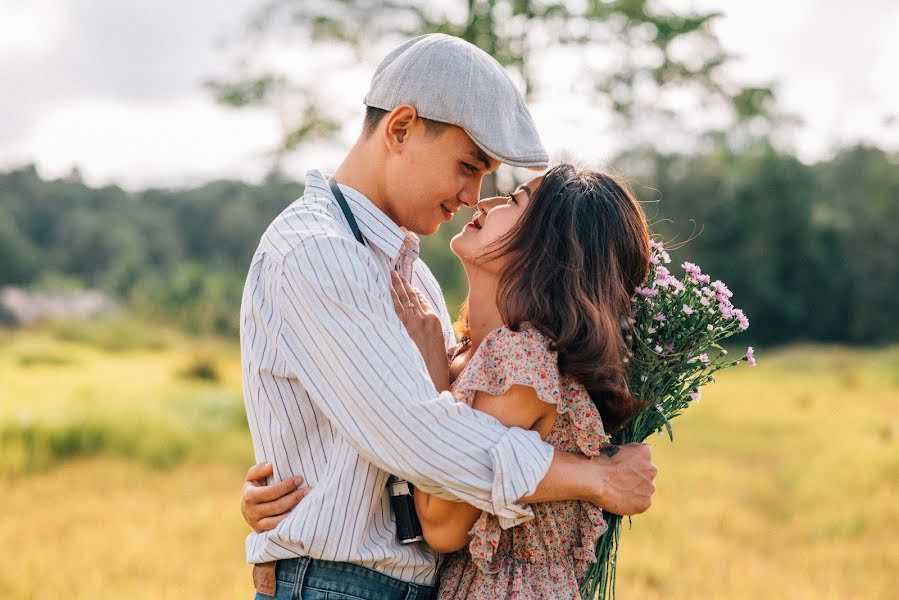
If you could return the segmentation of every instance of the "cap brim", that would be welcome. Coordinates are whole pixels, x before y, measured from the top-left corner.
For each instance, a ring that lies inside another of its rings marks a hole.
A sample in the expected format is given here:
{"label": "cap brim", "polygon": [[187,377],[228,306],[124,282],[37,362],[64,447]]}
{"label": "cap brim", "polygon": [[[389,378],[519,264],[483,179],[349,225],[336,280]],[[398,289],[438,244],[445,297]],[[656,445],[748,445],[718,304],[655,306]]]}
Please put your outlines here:
{"label": "cap brim", "polygon": [[537,157],[510,158],[488,147],[484,144],[467,130],[465,130],[466,133],[479,148],[487,155],[503,164],[518,167],[526,168],[535,171],[542,171],[547,169],[549,165],[549,157],[544,154]]}

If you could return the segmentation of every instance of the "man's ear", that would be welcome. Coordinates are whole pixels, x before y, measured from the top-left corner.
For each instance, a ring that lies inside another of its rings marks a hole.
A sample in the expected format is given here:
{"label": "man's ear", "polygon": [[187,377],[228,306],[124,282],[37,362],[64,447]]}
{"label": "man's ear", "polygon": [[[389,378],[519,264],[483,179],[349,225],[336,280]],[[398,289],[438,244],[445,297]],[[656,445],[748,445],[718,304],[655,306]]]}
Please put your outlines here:
{"label": "man's ear", "polygon": [[412,105],[400,105],[390,112],[385,119],[386,125],[383,131],[384,141],[390,153],[401,153],[408,142],[408,139],[413,128],[418,122],[417,111]]}

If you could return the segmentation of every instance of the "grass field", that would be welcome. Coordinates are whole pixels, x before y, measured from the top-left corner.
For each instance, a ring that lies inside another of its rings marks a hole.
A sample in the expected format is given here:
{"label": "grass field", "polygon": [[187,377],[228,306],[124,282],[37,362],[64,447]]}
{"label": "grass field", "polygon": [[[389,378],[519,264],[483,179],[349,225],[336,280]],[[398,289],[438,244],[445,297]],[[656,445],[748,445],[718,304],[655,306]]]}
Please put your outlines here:
{"label": "grass field", "polygon": [[[0,598],[250,598],[249,570],[243,562],[243,539],[247,531],[237,510],[240,482],[253,457],[243,418],[236,343],[186,340],[173,334],[114,323],[90,329],[58,326],[17,334],[0,331],[0,480],[4,485],[0,535]],[[868,350],[810,347],[794,347],[759,355],[760,367],[729,370],[675,425],[675,444],[662,437],[651,440],[660,469],[653,508],[624,531],[618,590],[620,599],[894,598],[899,579],[899,348]]]}

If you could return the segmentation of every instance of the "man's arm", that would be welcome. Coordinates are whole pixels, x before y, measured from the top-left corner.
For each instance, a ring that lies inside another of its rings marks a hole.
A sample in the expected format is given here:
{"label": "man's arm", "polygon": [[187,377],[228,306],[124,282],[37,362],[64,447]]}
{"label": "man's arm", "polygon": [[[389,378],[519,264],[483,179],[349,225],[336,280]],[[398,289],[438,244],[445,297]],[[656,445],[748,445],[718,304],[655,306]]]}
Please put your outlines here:
{"label": "man's arm", "polygon": [[271,289],[275,290],[273,302],[279,329],[278,346],[287,364],[309,391],[312,401],[322,410],[342,436],[366,459],[383,469],[412,481],[419,488],[441,495],[448,494],[514,523],[529,519],[532,512],[516,503],[518,498],[534,492],[552,461],[553,449],[534,432],[506,428],[496,419],[455,402],[449,393],[438,395],[422,359],[394,311],[385,274],[367,249],[350,239],[325,234],[306,238],[285,259]]}

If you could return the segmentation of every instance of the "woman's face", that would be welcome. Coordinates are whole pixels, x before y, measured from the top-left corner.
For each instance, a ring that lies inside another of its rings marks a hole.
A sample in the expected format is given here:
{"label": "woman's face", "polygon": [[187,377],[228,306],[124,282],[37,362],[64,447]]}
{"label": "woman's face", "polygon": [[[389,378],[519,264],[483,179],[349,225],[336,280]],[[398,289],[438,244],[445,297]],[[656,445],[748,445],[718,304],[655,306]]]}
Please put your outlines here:
{"label": "woman's face", "polygon": [[494,247],[495,243],[509,232],[516,224],[542,181],[542,176],[539,176],[521,185],[510,195],[482,199],[477,205],[477,210],[473,218],[451,241],[450,245],[453,252],[467,265],[476,265],[494,271],[501,267],[501,259],[479,264],[479,259]]}

